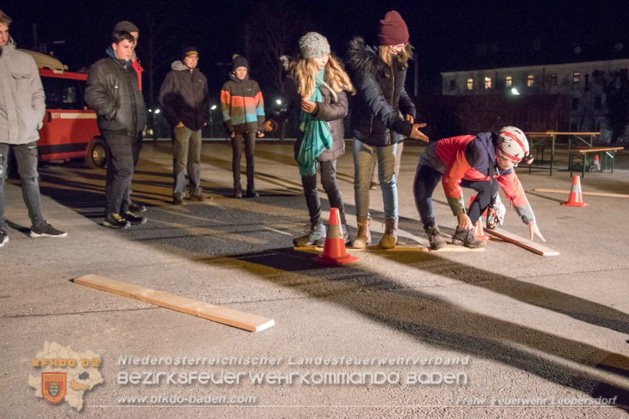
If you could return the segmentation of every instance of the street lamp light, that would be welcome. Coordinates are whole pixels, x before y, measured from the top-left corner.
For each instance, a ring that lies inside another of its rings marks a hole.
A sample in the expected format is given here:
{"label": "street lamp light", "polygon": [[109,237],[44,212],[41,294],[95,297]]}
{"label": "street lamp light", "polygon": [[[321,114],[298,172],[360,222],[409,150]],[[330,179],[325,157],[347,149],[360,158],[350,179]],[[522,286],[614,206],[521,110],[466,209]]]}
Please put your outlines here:
{"label": "street lamp light", "polygon": [[282,105],[282,100],[280,99],[278,99],[275,101],[277,105]]}
{"label": "street lamp light", "polygon": [[511,90],[511,94],[514,95],[520,95],[519,90],[518,92],[517,88],[513,87]]}

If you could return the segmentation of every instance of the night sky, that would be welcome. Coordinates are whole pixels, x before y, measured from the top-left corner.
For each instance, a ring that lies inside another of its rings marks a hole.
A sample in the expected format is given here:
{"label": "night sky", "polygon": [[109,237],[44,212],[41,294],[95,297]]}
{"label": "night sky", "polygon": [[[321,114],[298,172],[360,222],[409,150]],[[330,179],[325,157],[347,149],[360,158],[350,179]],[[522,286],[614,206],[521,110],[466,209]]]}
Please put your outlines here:
{"label": "night sky", "polygon": [[[172,61],[179,58],[179,51],[185,45],[195,45],[200,51],[199,67],[209,79],[213,97],[218,95],[218,91],[226,78],[232,53],[245,54],[245,23],[253,24],[264,22],[265,12],[273,12],[266,16],[290,16],[289,31],[294,39],[286,52],[294,52],[298,35],[310,30],[318,31],[328,37],[334,53],[343,58],[348,40],[357,35],[365,35],[375,31],[378,20],[389,10],[394,9],[400,12],[408,24],[412,43],[416,47],[420,94],[438,93],[440,86],[439,72],[475,67],[503,66],[588,60],[603,58],[624,58],[629,56],[629,7],[624,0],[577,1],[573,3],[550,0],[541,1],[451,0],[415,1],[271,0],[265,1],[243,0],[236,1],[210,0],[169,1],[111,0],[95,1],[89,0],[2,0],[0,7],[14,19],[10,32],[20,47],[31,49],[34,43],[33,24],[36,24],[38,42],[66,41],[62,44],[47,44],[72,71],[87,66],[103,56],[112,27],[118,20],[131,20],[141,29],[138,54],[146,69],[147,65],[149,28],[153,20],[155,46],[154,81],[157,90]],[[274,94],[274,87],[266,72],[265,63],[257,56],[255,41],[261,39],[254,30],[249,30],[251,75],[259,81],[264,92]],[[143,82],[148,85],[146,72]]]}

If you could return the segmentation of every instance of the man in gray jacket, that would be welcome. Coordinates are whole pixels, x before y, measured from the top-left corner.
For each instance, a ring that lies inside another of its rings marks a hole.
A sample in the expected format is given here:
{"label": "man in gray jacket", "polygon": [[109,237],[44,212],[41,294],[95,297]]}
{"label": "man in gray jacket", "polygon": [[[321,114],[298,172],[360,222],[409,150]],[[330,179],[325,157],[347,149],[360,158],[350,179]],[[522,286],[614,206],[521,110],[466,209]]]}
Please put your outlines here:
{"label": "man in gray jacket", "polygon": [[106,213],[103,225],[112,228],[125,228],[134,225],[146,223],[146,218],[137,215],[130,211],[128,194],[134,169],[133,160],[133,143],[146,125],[146,110],[143,98],[139,89],[137,73],[132,66],[134,39],[130,33],[125,31],[117,31],[112,34],[111,45],[107,51],[108,57],[98,61],[90,67],[85,94],[85,100],[89,107],[96,111],[99,129],[109,148],[107,164],[106,193],[107,202]]}
{"label": "man in gray jacket", "polygon": [[181,59],[172,63],[171,70],[167,75],[160,89],[159,100],[166,118],[173,128],[174,132],[174,160],[173,175],[174,179],[173,204],[182,206],[185,193],[185,173],[187,170],[190,186],[190,200],[204,201],[200,180],[201,133],[202,127],[206,125],[209,118],[209,99],[207,79],[197,68],[198,53],[195,47],[185,47]]}
{"label": "man in gray jacket", "polygon": [[8,157],[11,149],[15,155],[22,184],[22,194],[32,223],[30,237],[65,237],[68,233],[57,230],[44,220],[41,210],[37,165],[38,161],[37,144],[39,137],[38,129],[42,128],[45,111],[45,96],[36,63],[30,55],[16,50],[15,44],[9,34],[10,17],[0,10],[0,248],[9,241],[7,223],[4,215],[5,199],[4,186],[7,175]]}

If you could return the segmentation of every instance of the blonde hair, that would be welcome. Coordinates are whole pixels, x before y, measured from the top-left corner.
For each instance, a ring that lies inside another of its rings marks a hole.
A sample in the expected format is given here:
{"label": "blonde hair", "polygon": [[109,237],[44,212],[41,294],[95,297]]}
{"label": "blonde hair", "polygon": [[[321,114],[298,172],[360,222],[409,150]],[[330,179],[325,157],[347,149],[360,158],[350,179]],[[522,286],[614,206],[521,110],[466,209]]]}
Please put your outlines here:
{"label": "blonde hair", "polygon": [[[392,45],[380,45],[379,48],[379,54],[381,59],[385,62],[387,66],[392,66],[392,59],[391,57],[392,53],[391,49]],[[405,46],[398,54],[397,52],[397,57],[398,61],[402,64],[407,64],[408,60],[413,58],[411,49]]]}
{"label": "blonde hair", "polygon": [[[302,58],[293,65],[291,75],[297,86],[297,91],[299,95],[307,100],[311,97],[314,92],[315,86],[315,76],[317,72],[316,64],[313,58]],[[332,94],[336,97],[335,92],[342,91],[346,91],[355,94],[355,89],[350,80],[341,63],[330,54],[325,69],[326,69],[324,82],[330,90]]]}

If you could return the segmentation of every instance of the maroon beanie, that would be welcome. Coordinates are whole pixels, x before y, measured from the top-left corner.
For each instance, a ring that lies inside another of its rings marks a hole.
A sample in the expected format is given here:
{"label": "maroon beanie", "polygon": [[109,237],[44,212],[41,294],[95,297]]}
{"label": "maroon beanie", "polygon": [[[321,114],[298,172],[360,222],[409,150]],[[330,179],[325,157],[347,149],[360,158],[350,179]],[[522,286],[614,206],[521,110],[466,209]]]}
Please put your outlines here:
{"label": "maroon beanie", "polygon": [[406,24],[399,13],[394,10],[387,12],[384,19],[379,22],[378,40],[380,45],[394,45],[409,43],[409,32]]}

